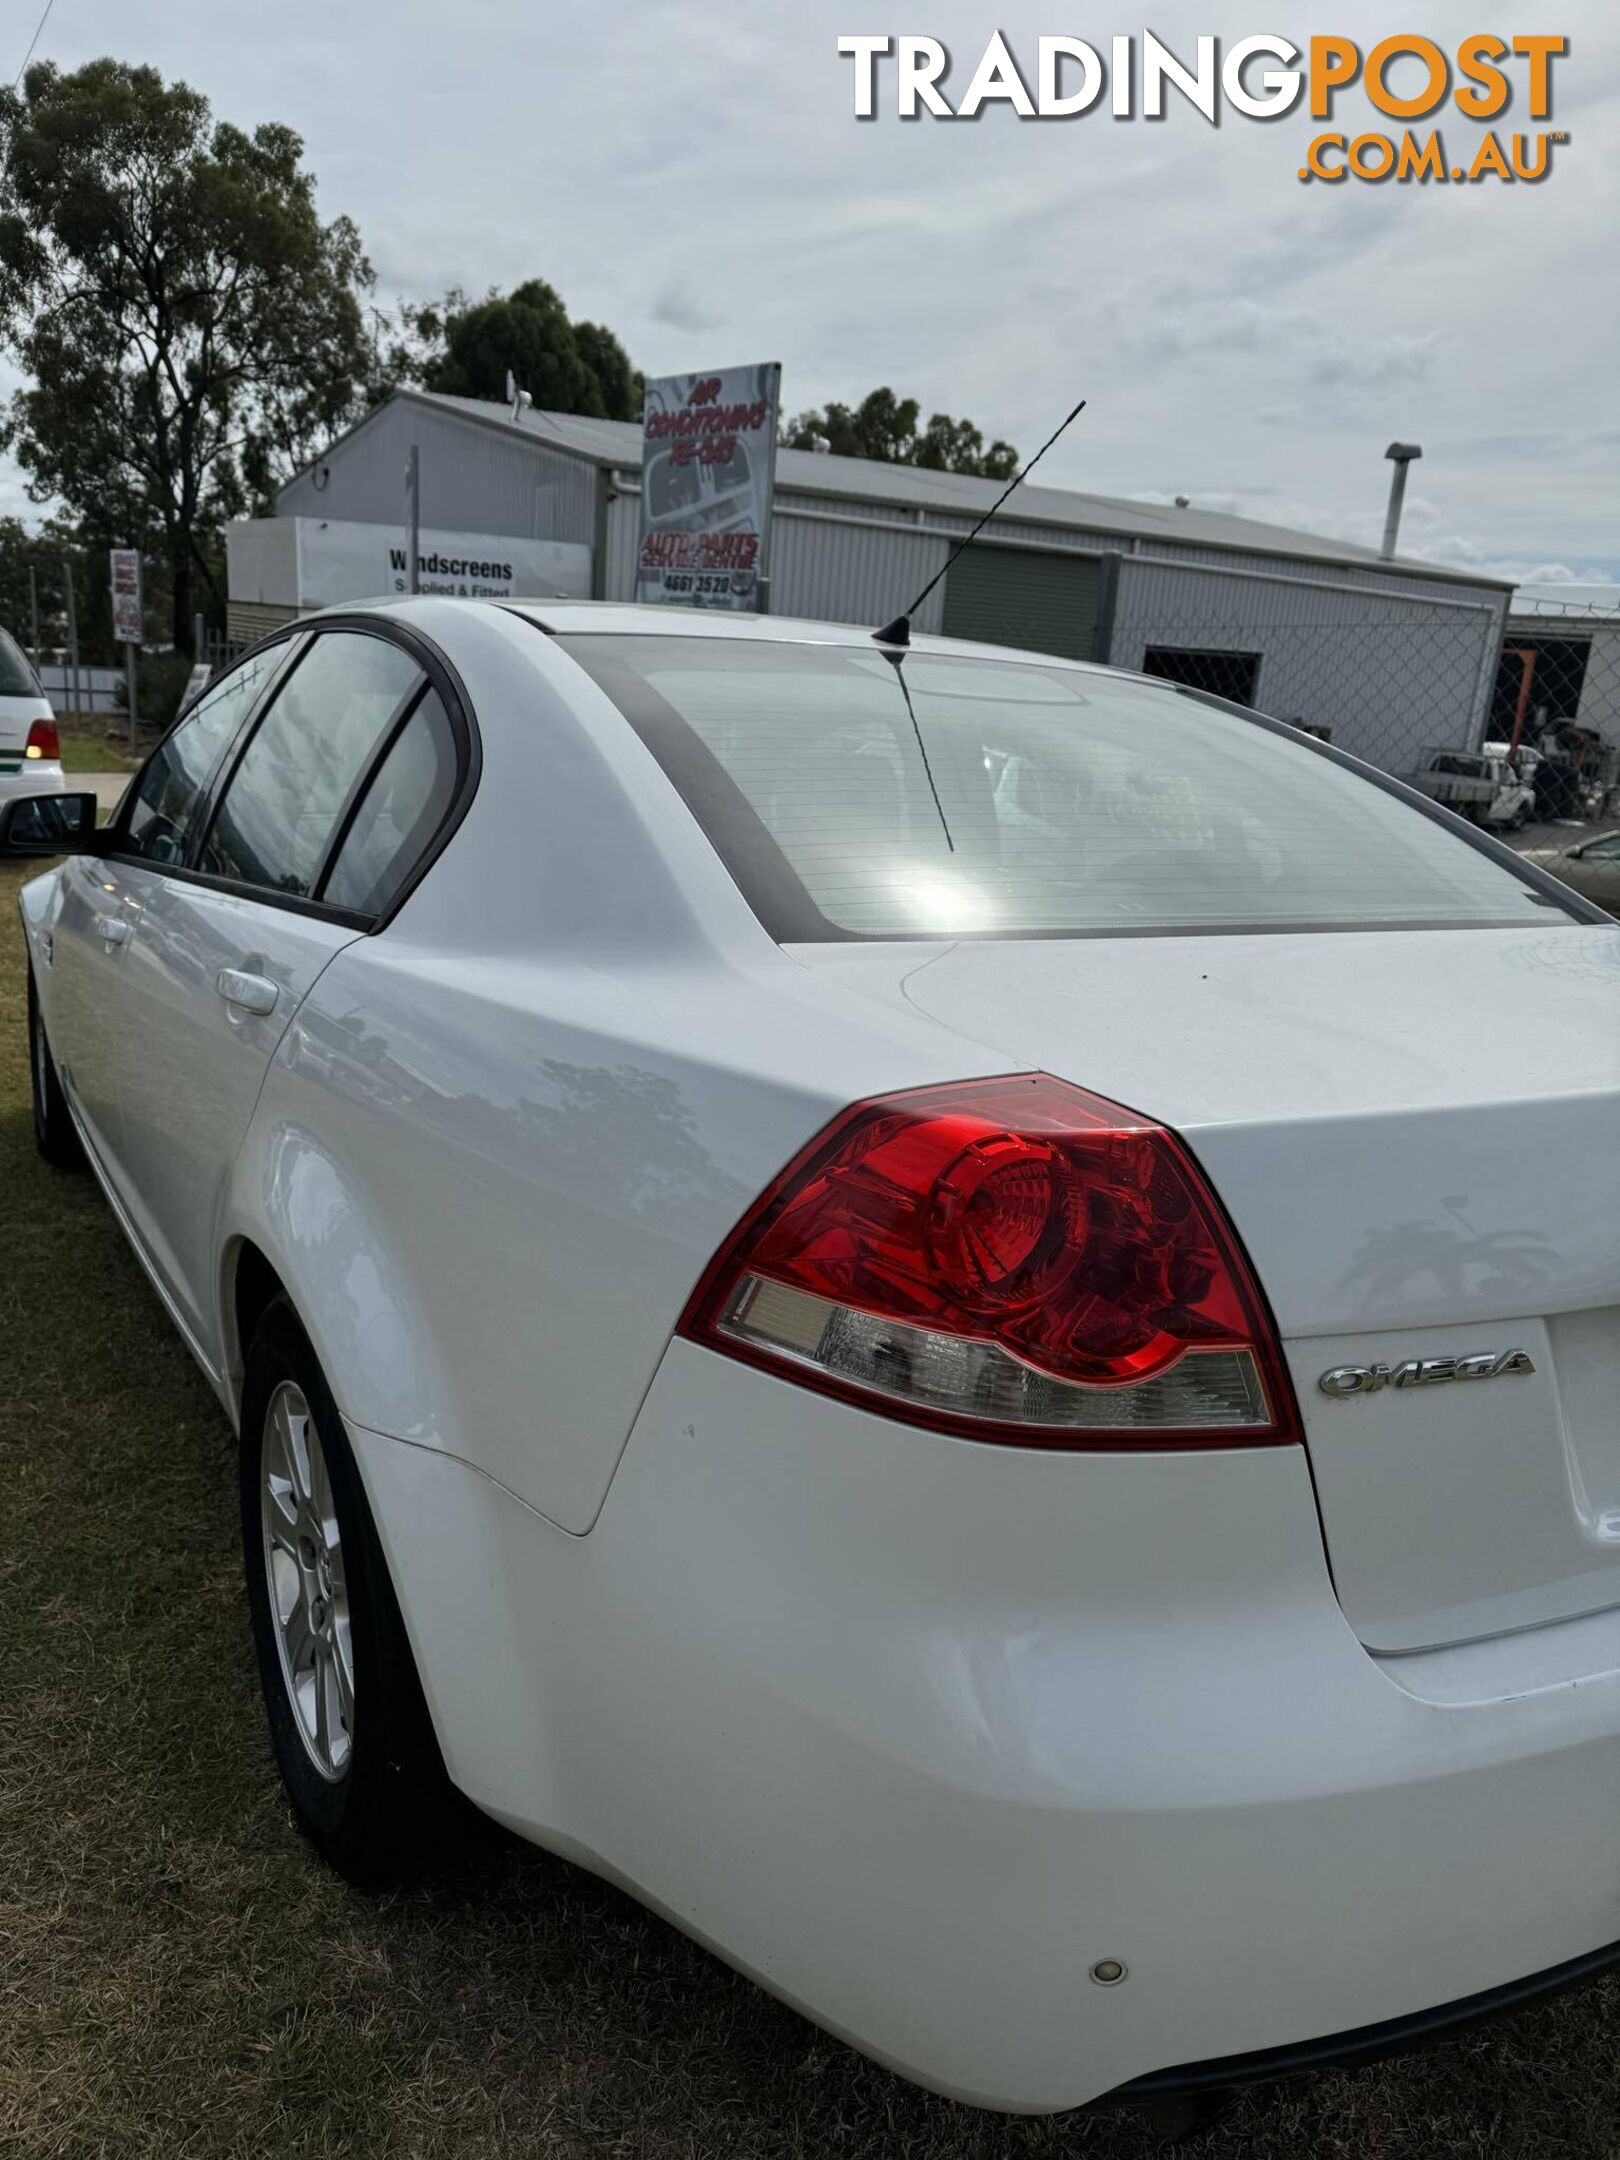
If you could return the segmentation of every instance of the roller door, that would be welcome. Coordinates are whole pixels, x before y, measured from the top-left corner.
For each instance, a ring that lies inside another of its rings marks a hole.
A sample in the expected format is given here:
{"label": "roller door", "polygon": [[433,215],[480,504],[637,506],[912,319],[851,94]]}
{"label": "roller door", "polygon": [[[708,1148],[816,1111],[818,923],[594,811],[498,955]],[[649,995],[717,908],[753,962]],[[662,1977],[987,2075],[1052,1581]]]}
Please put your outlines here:
{"label": "roller door", "polygon": [[943,626],[947,635],[1047,652],[1075,659],[1092,659],[1102,565],[1094,559],[995,545],[970,547],[950,568],[945,584]]}

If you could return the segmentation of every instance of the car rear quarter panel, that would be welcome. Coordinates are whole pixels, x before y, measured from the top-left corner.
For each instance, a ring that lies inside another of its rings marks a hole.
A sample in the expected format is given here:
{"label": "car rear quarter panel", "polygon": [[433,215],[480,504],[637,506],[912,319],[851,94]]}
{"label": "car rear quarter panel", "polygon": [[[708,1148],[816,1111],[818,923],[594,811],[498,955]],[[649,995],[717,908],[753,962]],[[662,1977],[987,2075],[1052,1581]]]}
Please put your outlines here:
{"label": "car rear quarter panel", "polygon": [[231,1256],[245,1238],[263,1247],[305,1317],[342,1410],[358,1425],[468,1459],[568,1531],[588,1530],[686,1297],[721,1240],[766,1183],[836,1110],[866,1094],[1006,1069],[1004,1060],[916,1013],[890,1011],[812,975],[767,939],[661,772],[603,696],[533,626],[483,614],[443,626],[482,729],[483,777],[463,824],[391,927],[344,950],[300,1009],[275,1058],[235,1174],[223,1229],[222,1315],[228,1315]]}

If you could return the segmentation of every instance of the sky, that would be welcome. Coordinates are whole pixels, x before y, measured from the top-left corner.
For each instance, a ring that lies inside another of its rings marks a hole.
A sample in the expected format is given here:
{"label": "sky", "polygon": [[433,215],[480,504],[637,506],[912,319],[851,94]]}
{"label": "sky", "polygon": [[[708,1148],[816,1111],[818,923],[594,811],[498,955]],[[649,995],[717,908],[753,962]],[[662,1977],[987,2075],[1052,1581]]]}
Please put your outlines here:
{"label": "sky", "polygon": [[[875,120],[858,122],[840,34],[929,33],[946,43],[957,101],[995,27],[1033,76],[1037,36],[1154,33],[1190,60],[1197,34],[1377,37],[1420,30],[1448,47],[1482,26],[1472,3],[1160,0],[1149,16],[1074,0],[1005,0],[997,12],[959,0],[812,0],[765,9],[736,0],[618,0],[609,8],[435,0],[203,5],[196,0],[54,0],[37,53],[70,68],[104,51],[187,79],[237,124],[284,121],[302,134],[323,213],[357,220],[386,297],[551,281],[574,315],[608,323],[649,374],[777,358],[788,412],[888,384],[1032,451],[1081,394],[1089,408],[1041,468],[1049,485],[1196,504],[1377,544],[1395,438],[1423,444],[1408,493],[1401,552],[1521,580],[1620,580],[1620,16],[1611,0],[1565,0],[1554,19],[1505,10],[1490,28],[1567,33],[1571,52],[1554,66],[1554,169],[1541,185],[1302,184],[1296,175],[1315,124],[1303,110],[1263,123],[1226,111],[1217,128],[1173,94],[1163,120],[1020,121],[1003,103],[970,120],[897,120],[889,92]],[[19,67],[43,0],[0,0],[0,73]],[[1448,155],[1470,156],[1482,129],[1451,111],[1439,116]],[[1341,125],[1399,133],[1354,90],[1343,98]],[[17,468],[0,461],[0,510],[32,515]],[[1527,129],[1522,70],[1502,130]]]}

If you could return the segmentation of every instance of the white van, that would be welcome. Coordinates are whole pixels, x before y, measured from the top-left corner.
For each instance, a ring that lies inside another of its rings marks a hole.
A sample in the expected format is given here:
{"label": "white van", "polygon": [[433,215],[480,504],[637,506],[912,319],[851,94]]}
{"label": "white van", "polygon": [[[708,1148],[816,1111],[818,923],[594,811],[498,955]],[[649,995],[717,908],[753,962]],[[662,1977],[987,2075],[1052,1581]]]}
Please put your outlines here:
{"label": "white van", "polygon": [[66,787],[54,712],[26,655],[5,631],[0,628],[0,803],[12,795],[57,792]]}

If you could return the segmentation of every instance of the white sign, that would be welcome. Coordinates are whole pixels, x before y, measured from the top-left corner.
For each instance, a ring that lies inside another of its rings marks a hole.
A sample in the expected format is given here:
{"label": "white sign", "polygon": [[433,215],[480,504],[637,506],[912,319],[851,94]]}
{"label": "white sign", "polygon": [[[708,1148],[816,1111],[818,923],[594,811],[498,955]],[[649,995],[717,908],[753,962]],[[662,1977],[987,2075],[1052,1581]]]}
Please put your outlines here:
{"label": "white sign", "polygon": [[110,551],[112,616],[115,641],[139,645],[143,638],[143,614],[141,560],[137,549],[115,548]]}
{"label": "white sign", "polygon": [[206,663],[198,662],[191,668],[177,711],[183,714],[206,688],[211,678],[212,668]]}
{"label": "white sign", "polygon": [[[419,534],[418,592],[472,598],[590,597],[592,549],[581,544],[423,529]],[[299,518],[297,525],[297,603],[306,608],[399,594],[410,591],[407,528]]]}
{"label": "white sign", "polygon": [[780,364],[768,363],[649,381],[645,391],[641,518],[635,599],[748,610],[761,604],[760,580],[768,574],[768,545],[780,393]]}

